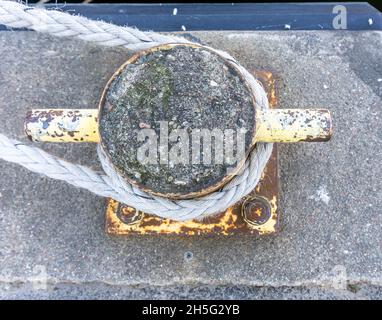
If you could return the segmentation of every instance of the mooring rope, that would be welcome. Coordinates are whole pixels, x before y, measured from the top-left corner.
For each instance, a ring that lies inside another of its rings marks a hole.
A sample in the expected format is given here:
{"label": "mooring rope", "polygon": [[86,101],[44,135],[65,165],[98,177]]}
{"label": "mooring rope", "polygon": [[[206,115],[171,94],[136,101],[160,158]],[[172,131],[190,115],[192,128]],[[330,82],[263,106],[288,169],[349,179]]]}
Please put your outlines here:
{"label": "mooring rope", "polygon": [[[48,10],[36,7],[29,7],[17,2],[4,1],[0,0],[0,23],[13,28],[24,28],[31,29],[35,31],[61,37],[72,37],[105,46],[123,46],[132,50],[140,50],[164,43],[173,42],[174,37],[152,32],[143,32],[135,28],[129,27],[122,27],[101,21],[92,20],[76,15],[72,15],[56,10]],[[185,39],[177,36],[176,41],[180,43],[186,42],[190,42]]]}
{"label": "mooring rope", "polygon": [[[142,211],[162,217],[180,221],[203,217],[221,212],[231,206],[254,189],[259,181],[264,168],[271,154],[273,145],[269,143],[257,143],[247,159],[242,170],[227,184],[219,190],[205,196],[184,200],[173,200],[149,194],[126,182],[113,168],[102,149],[98,145],[97,152],[105,174],[98,173],[87,167],[71,163],[47,153],[39,148],[28,145],[0,134],[0,158],[4,160],[18,164],[32,171],[88,190],[100,196],[112,198]],[[100,21],[96,21],[54,10],[48,10],[26,6],[20,3],[0,0],[0,24],[15,28],[26,28],[56,36],[73,37],[105,46],[123,46],[132,50],[139,50],[166,43],[191,43],[185,39],[180,37],[160,34],[153,32],[143,32],[131,27],[121,27]],[[250,85],[256,100],[256,108],[265,109],[269,108],[266,93],[258,81],[230,55],[221,51],[209,48],[222,55],[236,65]]]}

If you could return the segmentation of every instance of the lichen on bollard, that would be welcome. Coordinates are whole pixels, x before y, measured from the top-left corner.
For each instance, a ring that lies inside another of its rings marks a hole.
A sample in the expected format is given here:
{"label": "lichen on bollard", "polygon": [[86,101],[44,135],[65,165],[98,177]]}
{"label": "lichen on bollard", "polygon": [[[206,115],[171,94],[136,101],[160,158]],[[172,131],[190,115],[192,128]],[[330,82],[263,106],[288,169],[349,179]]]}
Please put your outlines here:
{"label": "lichen on bollard", "polygon": [[[229,175],[230,169],[243,159],[239,149],[239,131],[244,132],[243,145],[244,155],[248,153],[255,130],[255,112],[252,93],[240,74],[228,61],[206,48],[185,46],[176,46],[146,52],[124,66],[111,82],[101,105],[99,125],[102,143],[114,166],[121,175],[145,190],[164,195],[186,197],[191,194],[195,195],[204,190],[210,190]],[[231,146],[232,150],[227,154],[227,146]]]}

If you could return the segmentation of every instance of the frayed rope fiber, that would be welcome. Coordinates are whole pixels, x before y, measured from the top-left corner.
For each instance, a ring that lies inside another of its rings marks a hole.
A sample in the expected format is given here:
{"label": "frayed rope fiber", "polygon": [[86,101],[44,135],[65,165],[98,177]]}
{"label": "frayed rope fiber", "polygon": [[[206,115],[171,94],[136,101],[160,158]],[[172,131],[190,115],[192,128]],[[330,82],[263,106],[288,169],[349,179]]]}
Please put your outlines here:
{"label": "frayed rope fiber", "polygon": [[[265,166],[271,154],[273,143],[257,143],[244,164],[243,170],[221,189],[202,197],[184,200],[173,200],[149,194],[126,182],[113,168],[99,145],[97,150],[100,161],[105,174],[101,174],[81,165],[71,163],[47,153],[39,148],[27,145],[0,134],[0,158],[6,161],[16,163],[32,171],[88,190],[100,196],[109,197],[147,213],[174,220],[181,221],[209,216],[223,211],[234,204],[253,190],[259,181]],[[48,10],[26,6],[20,3],[0,0],[0,24],[14,28],[25,28],[57,36],[71,37],[106,46],[122,46],[132,50],[140,50],[167,43],[192,43],[181,37],[160,34],[153,32],[143,32],[135,28],[118,26],[100,21],[96,21],[55,10]],[[230,55],[221,51],[209,48],[222,55],[236,65],[249,84],[255,97],[257,109],[269,109],[266,93],[258,81]]]}

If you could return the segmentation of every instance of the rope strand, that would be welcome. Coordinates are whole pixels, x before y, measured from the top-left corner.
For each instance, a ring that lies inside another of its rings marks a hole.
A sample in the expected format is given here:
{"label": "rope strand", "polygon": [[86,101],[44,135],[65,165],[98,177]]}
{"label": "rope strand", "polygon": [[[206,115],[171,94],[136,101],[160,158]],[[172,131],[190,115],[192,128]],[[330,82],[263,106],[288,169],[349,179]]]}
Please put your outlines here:
{"label": "rope strand", "polygon": [[[48,10],[40,8],[29,7],[17,2],[5,1],[0,1],[0,23],[9,27],[16,28],[25,28],[59,37],[72,37],[105,46],[123,46],[131,50],[140,50],[160,44],[174,42],[174,37],[152,32],[143,32],[135,28],[129,27],[123,27],[100,21],[91,20],[77,15],[72,15],[56,10]],[[189,41],[181,37],[175,37],[177,43],[189,43]]]}
{"label": "rope strand", "polygon": [[[241,199],[254,189],[259,181],[263,170],[271,154],[273,145],[269,143],[258,143],[252,151],[245,163],[243,170],[221,189],[205,196],[186,200],[173,200],[151,195],[126,182],[123,178],[116,173],[101,147],[97,146],[98,156],[105,174],[98,173],[87,167],[71,163],[47,153],[37,147],[29,146],[0,134],[0,158],[6,161],[16,163],[32,171],[88,190],[100,196],[112,198],[142,211],[162,217],[180,221],[204,217],[223,211]],[[191,43],[183,38],[159,34],[152,32],[143,32],[134,28],[117,26],[100,21],[95,21],[54,10],[47,10],[28,7],[19,3],[0,0],[0,24],[16,28],[26,28],[56,36],[72,37],[106,46],[123,46],[132,50],[139,50],[166,43]],[[209,48],[235,63],[249,84],[255,97],[256,109],[268,109],[268,100],[265,92],[260,83],[228,53]]]}

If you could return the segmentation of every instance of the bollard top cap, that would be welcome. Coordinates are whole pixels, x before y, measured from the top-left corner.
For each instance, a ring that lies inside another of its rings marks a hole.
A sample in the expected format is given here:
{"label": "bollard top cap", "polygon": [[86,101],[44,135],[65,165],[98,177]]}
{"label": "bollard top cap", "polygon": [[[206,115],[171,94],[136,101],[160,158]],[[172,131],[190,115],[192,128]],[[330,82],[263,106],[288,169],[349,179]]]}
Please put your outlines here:
{"label": "bollard top cap", "polygon": [[117,70],[106,86],[99,107],[99,128],[102,148],[111,163],[121,176],[142,189],[157,195],[173,198],[190,198],[212,192],[227,182],[243,163],[250,150],[255,132],[255,111],[253,94],[238,70],[232,63],[210,49],[202,46],[177,44],[156,47],[136,54]]}

